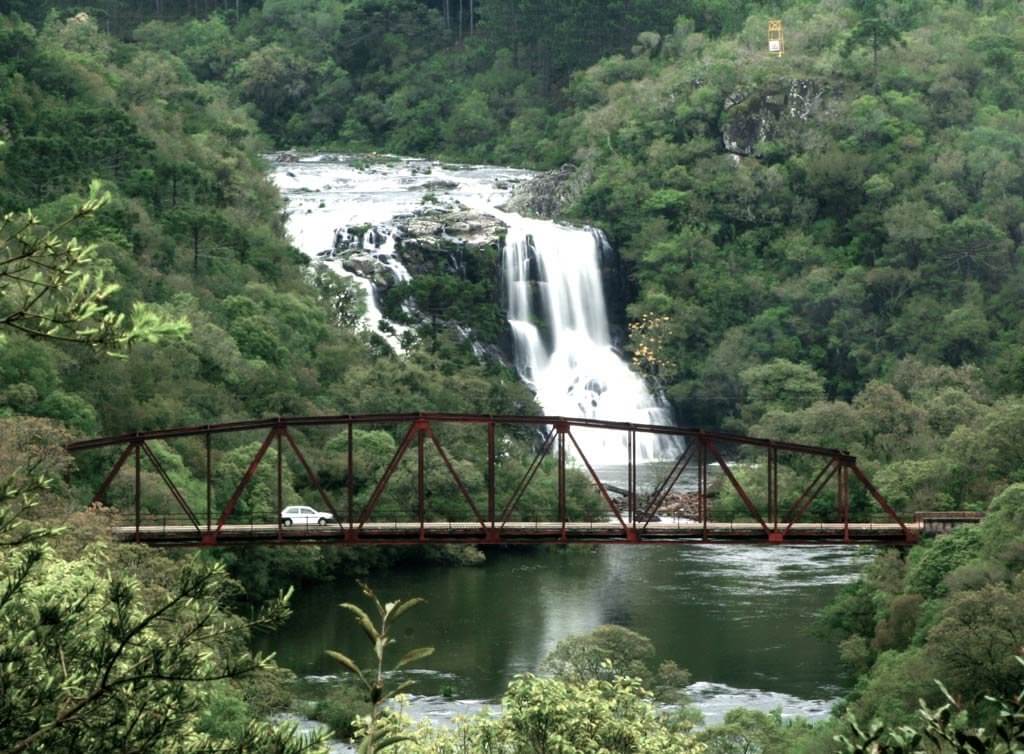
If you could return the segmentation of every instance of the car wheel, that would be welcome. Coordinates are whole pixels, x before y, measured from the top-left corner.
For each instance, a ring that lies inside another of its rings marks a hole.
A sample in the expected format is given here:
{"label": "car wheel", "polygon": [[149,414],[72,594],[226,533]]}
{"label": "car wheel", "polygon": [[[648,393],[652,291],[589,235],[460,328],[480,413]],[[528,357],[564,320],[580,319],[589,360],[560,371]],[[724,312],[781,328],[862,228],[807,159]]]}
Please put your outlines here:
{"label": "car wheel", "polygon": [[318,525],[323,526],[327,524],[327,519],[321,517],[318,521]]}
{"label": "car wheel", "polygon": [[288,527],[292,525],[292,519],[288,518],[283,518],[281,522],[283,526]]}

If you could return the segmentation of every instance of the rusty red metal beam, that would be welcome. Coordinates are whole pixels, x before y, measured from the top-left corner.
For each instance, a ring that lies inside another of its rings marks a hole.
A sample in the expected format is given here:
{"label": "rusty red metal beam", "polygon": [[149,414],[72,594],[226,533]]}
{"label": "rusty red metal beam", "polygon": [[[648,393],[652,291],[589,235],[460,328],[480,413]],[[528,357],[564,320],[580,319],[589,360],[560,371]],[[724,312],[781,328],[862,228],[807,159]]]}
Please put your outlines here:
{"label": "rusty red metal beam", "polygon": [[144,441],[140,444],[142,450],[150,461],[175,500],[197,531],[202,530],[197,517],[190,507],[182,494],[167,474],[162,465],[147,443]]}
{"label": "rusty red metal beam", "polygon": [[215,530],[218,534],[234,510],[237,504],[249,483],[255,474],[262,460],[279,430],[279,426],[275,425],[267,435],[227,503],[218,520]]}
{"label": "rusty red metal beam", "polygon": [[649,498],[648,505],[644,510],[641,517],[644,521],[645,530],[662,505],[681,475],[689,465],[694,456],[697,445],[691,443],[676,461],[669,472]]}
{"label": "rusty red metal beam", "polygon": [[752,516],[756,519],[766,534],[768,534],[769,530],[767,525],[757,508],[746,491],[733,474],[730,467],[713,442],[707,441],[706,446],[713,456],[725,475],[729,480]]}
{"label": "rusty red metal beam", "polygon": [[369,499],[367,505],[360,514],[356,528],[361,530],[378,504],[391,478],[412,442],[417,433],[419,417],[413,420],[391,460],[385,470],[384,474],[378,482]]}
{"label": "rusty red metal beam", "polygon": [[125,462],[131,454],[135,446],[135,442],[129,442],[116,460],[114,465],[105,477],[100,486],[94,494],[92,499],[95,501],[105,502],[105,497],[110,485],[116,477]]}
{"label": "rusty red metal beam", "polygon": [[546,437],[527,470],[502,510],[501,519],[501,529],[507,523],[509,515],[529,485],[554,442],[556,431],[553,427]]}
{"label": "rusty red metal beam", "polygon": [[428,426],[427,433],[443,461],[449,473],[456,485],[460,493],[471,509],[475,517],[480,523],[481,527],[486,528],[486,524],[463,481],[454,468],[442,446],[432,429]]}
{"label": "rusty red metal beam", "polygon": [[[793,534],[795,524],[833,476],[838,474],[837,511],[845,540],[851,538],[848,478],[851,471],[864,485],[869,494],[910,541],[914,536],[848,453],[839,450],[703,430],[562,417],[465,415],[445,413],[416,413],[293,417],[244,421],[134,433],[77,442],[67,446],[72,453],[123,444],[123,448],[93,499],[101,499],[129,457],[135,455],[134,509],[136,539],[140,536],[142,498],[140,464],[143,452],[206,545],[216,544],[270,446],[276,442],[277,540],[288,541],[280,527],[280,510],[283,503],[283,443],[290,445],[312,488],[340,524],[343,520],[289,428],[343,427],[348,433],[346,493],[347,542],[364,543],[362,535],[411,445],[417,443],[415,518],[418,524],[418,541],[435,541],[428,526],[425,447],[428,437],[480,528],[483,543],[508,541],[507,534],[525,528],[509,518],[557,441],[557,541],[565,542],[578,535],[570,526],[567,495],[568,443],[572,445],[618,525],[616,538],[640,542],[665,498],[695,457],[697,462],[697,488],[701,538],[707,541],[721,524],[710,522],[708,468],[712,461],[718,464],[768,541],[778,543]],[[205,447],[206,487],[206,531],[147,443],[148,441],[201,436]],[[354,427],[385,424],[409,425],[361,511],[354,511]],[[487,508],[485,517],[434,431],[435,424],[483,425],[487,432],[486,482]],[[269,430],[213,526],[211,436],[261,430]],[[627,482],[625,519],[576,438],[573,428],[627,432]],[[496,427],[516,425],[546,431],[533,459],[500,510],[497,505],[496,459]],[[637,434],[650,433],[686,438],[686,448],[640,510],[637,486]],[[825,466],[791,507],[784,530],[780,530],[778,453],[782,451],[827,458]],[[766,449],[768,458],[766,517],[735,475],[716,442]]]}
{"label": "rusty red metal beam", "polygon": [[841,456],[853,461],[853,456],[842,450],[740,435],[733,433],[656,425],[648,425],[580,418],[521,415],[501,415],[497,416],[444,413],[417,413],[413,414],[384,414],[283,417],[137,432],[73,442],[66,447],[71,452],[123,444],[138,440],[168,439],[203,434],[219,434],[272,428],[283,424],[296,427],[307,426],[333,426],[411,423],[421,419],[436,423],[485,424],[520,425],[548,427],[558,424],[574,427],[636,432],[689,438],[707,437],[710,441],[759,447],[774,447],[782,451],[825,456]]}
{"label": "rusty red metal beam", "polygon": [[[139,533],[140,541],[163,546],[218,546],[289,543],[350,546],[444,544],[498,545],[522,544],[563,544],[567,541],[586,544],[701,544],[711,542],[740,542],[752,544],[771,545],[773,541],[766,538],[757,524],[739,525],[726,522],[712,522],[706,535],[698,524],[676,530],[672,527],[632,538],[615,523],[597,524],[593,529],[573,527],[563,534],[561,522],[553,521],[541,525],[519,524],[506,528],[497,539],[471,521],[448,528],[426,528],[426,536],[420,536],[419,523],[413,522],[396,528],[380,525],[367,529],[363,535],[352,539],[347,532],[330,527],[288,528],[280,538],[275,526],[251,527],[243,525],[229,525],[221,539],[215,541],[199,535],[190,527],[143,526]],[[903,546],[912,543],[896,524],[850,525],[848,531],[841,522],[809,526],[795,531],[785,540],[786,544],[800,546],[818,543],[859,543]],[[133,526],[114,532],[117,537],[134,539],[137,533]]]}
{"label": "rusty red metal beam", "polygon": [[601,495],[628,537],[635,537],[635,532],[631,531],[627,524],[622,518],[619,509],[612,501],[603,483],[589,461],[570,430],[568,434],[571,441],[585,465]]}
{"label": "rusty red metal beam", "polygon": [[799,519],[825,486],[836,473],[837,467],[835,459],[831,459],[794,503],[791,507],[788,519],[788,523],[783,533],[785,535]]}
{"label": "rusty red metal beam", "polygon": [[310,483],[318,493],[322,501],[333,514],[337,523],[342,523],[342,519],[335,508],[329,497],[323,489],[321,484],[319,478],[310,466],[288,429],[285,427],[282,432],[306,473]]}
{"label": "rusty red metal beam", "polygon": [[888,502],[855,463],[851,463],[849,467],[864,486],[867,491],[886,512],[892,520],[900,525],[904,532],[907,532],[907,528]]}

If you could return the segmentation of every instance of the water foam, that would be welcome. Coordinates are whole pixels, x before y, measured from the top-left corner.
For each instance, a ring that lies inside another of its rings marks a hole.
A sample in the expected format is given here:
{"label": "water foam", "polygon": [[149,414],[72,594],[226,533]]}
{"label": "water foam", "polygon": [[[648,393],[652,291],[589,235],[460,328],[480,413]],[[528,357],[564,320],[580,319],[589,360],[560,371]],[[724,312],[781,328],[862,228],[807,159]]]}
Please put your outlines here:
{"label": "water foam", "polygon": [[[508,228],[503,258],[503,281],[508,302],[508,317],[515,344],[515,365],[522,379],[531,386],[545,414],[645,424],[671,424],[670,412],[613,346],[601,273],[601,255],[608,252],[606,239],[599,230],[528,218],[498,209],[509,199],[514,185],[533,176],[527,171],[486,166],[452,166],[424,160],[397,158],[369,166],[355,156],[319,155],[273,162],[271,178],[285,196],[289,211],[287,228],[299,250],[314,258],[333,249],[336,235],[354,226],[373,226],[363,237],[360,250],[388,268],[399,281],[409,278],[395,251],[393,227],[397,219],[421,211],[428,193],[502,220]],[[384,321],[373,284],[333,259],[326,263],[340,275],[354,280],[364,292],[367,308],[361,327],[382,337],[400,352],[402,328]],[[627,433],[577,430],[573,431],[591,463],[600,466],[627,462]],[[672,455],[676,445],[659,436],[639,434],[637,460],[647,461]]]}

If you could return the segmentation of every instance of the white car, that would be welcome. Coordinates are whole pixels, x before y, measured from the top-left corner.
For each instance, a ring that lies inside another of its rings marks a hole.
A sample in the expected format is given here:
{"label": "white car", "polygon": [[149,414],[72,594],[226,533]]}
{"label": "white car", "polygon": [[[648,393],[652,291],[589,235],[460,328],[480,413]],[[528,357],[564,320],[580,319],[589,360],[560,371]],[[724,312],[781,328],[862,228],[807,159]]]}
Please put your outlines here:
{"label": "white car", "polygon": [[307,506],[291,506],[284,508],[281,512],[281,524],[284,526],[290,526],[294,524],[315,524],[323,526],[329,523],[333,523],[334,518],[331,513],[321,512]]}

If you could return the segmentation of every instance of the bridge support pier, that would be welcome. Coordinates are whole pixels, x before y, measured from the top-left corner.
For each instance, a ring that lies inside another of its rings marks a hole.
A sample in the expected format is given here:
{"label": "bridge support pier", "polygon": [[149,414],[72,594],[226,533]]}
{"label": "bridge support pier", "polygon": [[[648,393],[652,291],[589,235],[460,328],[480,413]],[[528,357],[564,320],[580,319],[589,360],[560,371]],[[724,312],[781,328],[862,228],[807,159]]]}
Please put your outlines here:
{"label": "bridge support pier", "polygon": [[776,544],[780,544],[784,542],[784,537],[783,532],[776,529],[769,532],[768,535],[768,539],[769,543]]}

